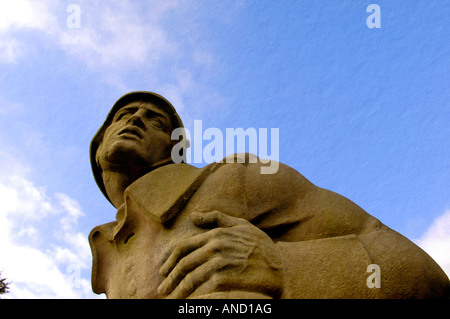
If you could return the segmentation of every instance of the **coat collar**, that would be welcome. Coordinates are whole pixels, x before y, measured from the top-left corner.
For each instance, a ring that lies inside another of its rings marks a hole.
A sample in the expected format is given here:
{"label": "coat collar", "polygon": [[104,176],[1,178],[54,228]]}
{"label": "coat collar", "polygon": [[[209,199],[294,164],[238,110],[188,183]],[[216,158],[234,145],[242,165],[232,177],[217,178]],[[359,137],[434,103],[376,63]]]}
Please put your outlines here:
{"label": "coat collar", "polygon": [[159,168],[143,176],[130,185],[124,192],[125,200],[125,204],[131,201],[146,213],[150,217],[156,221],[164,224],[175,216],[200,186],[206,177],[216,168],[218,164],[212,164],[202,168],[198,168],[188,164],[170,164]]}
{"label": "coat collar", "polygon": [[119,232],[123,229],[130,216],[129,207],[131,202],[134,208],[138,208],[142,212],[154,220],[164,224],[174,217],[182,208],[199,187],[209,174],[216,170],[220,164],[214,163],[201,168],[198,168],[188,164],[171,164],[163,166],[143,176],[127,187],[124,193],[124,204],[118,210],[116,216],[116,221],[94,227],[89,237],[90,241],[95,233],[100,233],[109,241],[114,240]]}

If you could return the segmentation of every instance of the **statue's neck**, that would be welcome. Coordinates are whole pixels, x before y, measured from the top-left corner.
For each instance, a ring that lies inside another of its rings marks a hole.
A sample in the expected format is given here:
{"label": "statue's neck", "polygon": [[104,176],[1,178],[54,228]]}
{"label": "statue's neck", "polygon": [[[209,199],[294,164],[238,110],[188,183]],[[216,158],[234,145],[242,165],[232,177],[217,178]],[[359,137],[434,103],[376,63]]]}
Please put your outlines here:
{"label": "statue's neck", "polygon": [[102,172],[102,177],[105,187],[107,193],[110,200],[115,207],[118,208],[123,204],[124,198],[123,194],[124,194],[126,188],[133,183],[136,179],[140,177],[131,177],[129,174],[121,172],[108,170]]}
{"label": "statue's neck", "polygon": [[111,167],[111,169],[105,170],[102,171],[102,177],[105,188],[109,198],[113,205],[118,208],[123,204],[124,200],[124,193],[127,187],[131,185],[135,181],[139,178],[148,173],[159,167],[172,163],[172,160],[164,160],[152,166],[143,168],[141,167],[138,168],[129,166],[127,170],[123,170],[116,168]]}

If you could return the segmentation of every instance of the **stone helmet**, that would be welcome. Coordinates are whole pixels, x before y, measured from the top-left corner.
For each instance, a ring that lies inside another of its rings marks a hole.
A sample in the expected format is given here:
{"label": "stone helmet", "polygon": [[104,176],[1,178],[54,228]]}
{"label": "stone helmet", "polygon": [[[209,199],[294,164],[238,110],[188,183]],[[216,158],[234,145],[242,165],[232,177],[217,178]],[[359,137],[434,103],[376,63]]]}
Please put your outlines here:
{"label": "stone helmet", "polygon": [[[106,190],[101,174],[102,170],[97,161],[96,154],[103,137],[105,131],[112,121],[118,110],[132,102],[138,101],[142,101],[154,103],[156,105],[169,116],[173,129],[180,128],[184,128],[183,124],[175,109],[170,102],[160,95],[149,91],[136,91],[125,94],[117,100],[108,114],[105,121],[94,136],[90,144],[90,156],[91,166],[96,183],[106,198],[111,202]],[[181,142],[184,143],[182,150],[182,162],[186,163],[186,150],[189,146],[189,142],[183,135]],[[179,142],[174,140],[174,144]]]}

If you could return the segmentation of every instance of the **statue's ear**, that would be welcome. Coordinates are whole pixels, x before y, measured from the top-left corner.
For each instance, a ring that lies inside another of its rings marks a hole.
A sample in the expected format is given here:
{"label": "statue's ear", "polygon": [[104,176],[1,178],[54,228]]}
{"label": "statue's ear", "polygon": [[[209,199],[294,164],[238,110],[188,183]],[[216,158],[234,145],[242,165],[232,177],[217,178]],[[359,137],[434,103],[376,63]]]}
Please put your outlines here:
{"label": "statue's ear", "polygon": [[100,141],[96,151],[95,158],[96,163],[99,168],[101,168],[99,158],[99,151],[102,147],[102,141]]}

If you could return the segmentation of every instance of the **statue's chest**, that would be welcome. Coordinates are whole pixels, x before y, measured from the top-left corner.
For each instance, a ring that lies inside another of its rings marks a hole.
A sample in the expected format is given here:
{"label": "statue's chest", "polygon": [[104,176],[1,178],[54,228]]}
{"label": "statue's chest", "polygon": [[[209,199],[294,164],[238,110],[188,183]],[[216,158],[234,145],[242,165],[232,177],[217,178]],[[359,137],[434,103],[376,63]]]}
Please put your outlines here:
{"label": "statue's chest", "polygon": [[115,237],[114,258],[110,263],[112,267],[107,289],[108,298],[165,298],[157,293],[157,289],[164,279],[158,272],[170,254],[175,244],[179,241],[207,231],[194,225],[191,219],[192,212],[206,212],[214,210],[220,210],[225,212],[227,201],[217,199],[215,204],[211,205],[208,201],[202,201],[198,196],[194,196],[174,218],[163,224],[157,221],[140,209],[129,204],[126,221]]}

